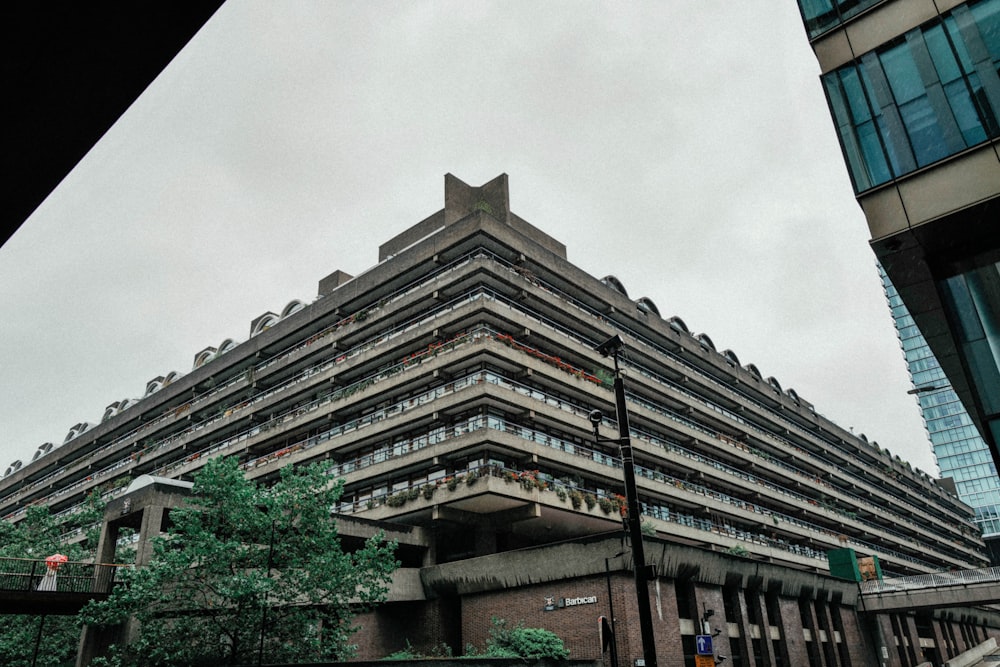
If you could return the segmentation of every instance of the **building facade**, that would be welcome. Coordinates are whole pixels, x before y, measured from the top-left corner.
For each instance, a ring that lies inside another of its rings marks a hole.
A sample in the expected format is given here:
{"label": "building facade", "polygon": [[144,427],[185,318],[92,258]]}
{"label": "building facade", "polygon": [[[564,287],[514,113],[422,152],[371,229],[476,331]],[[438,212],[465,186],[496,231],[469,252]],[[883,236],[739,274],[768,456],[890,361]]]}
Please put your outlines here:
{"label": "building facade", "polygon": [[[867,665],[884,652],[884,665],[911,667],[924,655],[950,656],[996,633],[1000,623],[989,613],[966,607],[867,615],[860,609],[857,582],[830,577],[827,551],[847,548],[878,559],[887,577],[979,568],[989,562],[970,508],[931,477],[825,418],[797,392],[667,315],[649,298],[632,298],[615,276],[592,277],[568,261],[565,246],[510,211],[506,175],[475,188],[447,175],[444,208],[379,247],[379,263],[355,278],[338,270],[320,281],[318,297],[254,319],[247,341],[225,341],[196,354],[191,372],[154,378],[142,400],[113,402],[98,425],[76,425],[61,446],[43,446],[29,463],[10,467],[0,482],[0,517],[17,522],[30,504],[45,504],[61,515],[74,512],[94,488],[115,504],[139,475],[188,480],[210,456],[237,456],[248,476],[267,483],[283,466],[322,462],[346,487],[337,511],[344,521],[390,527],[401,537],[399,583],[389,603],[361,619],[360,657],[378,658],[411,642],[416,647],[446,644],[457,654],[469,643],[482,645],[492,615],[549,628],[566,638],[574,658],[602,659],[595,620],[599,614],[616,619],[620,665],[641,658],[629,557],[623,554],[621,461],[616,446],[596,442],[588,416],[595,408],[614,416],[611,368],[594,346],[617,333],[623,338],[632,442],[649,561],[656,573],[650,589],[661,665],[694,665],[695,635],[713,631],[718,654],[746,667]],[[609,439],[617,434],[610,417],[600,429]]]}
{"label": "building facade", "polygon": [[923,418],[942,477],[951,479],[960,499],[974,509],[974,521],[979,527],[990,552],[992,563],[1000,562],[1000,551],[997,546],[1000,535],[1000,482],[988,446],[979,434],[974,423],[962,404],[888,277],[879,266],[879,273],[911,378]]}
{"label": "building facade", "polygon": [[809,38],[821,68],[821,77],[853,186],[868,222],[874,252],[987,445],[998,468],[1000,453],[1000,272],[1000,154],[1000,0],[798,0]]}

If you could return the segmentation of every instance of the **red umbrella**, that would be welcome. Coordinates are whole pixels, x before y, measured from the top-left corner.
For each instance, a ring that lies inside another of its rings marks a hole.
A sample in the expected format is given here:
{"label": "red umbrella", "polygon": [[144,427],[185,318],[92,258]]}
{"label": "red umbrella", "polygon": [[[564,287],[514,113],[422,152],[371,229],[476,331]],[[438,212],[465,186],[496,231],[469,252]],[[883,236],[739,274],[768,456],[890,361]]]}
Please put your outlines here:
{"label": "red umbrella", "polygon": [[62,554],[57,553],[46,558],[45,560],[46,564],[54,569],[59,567],[62,563],[66,563],[68,561],[68,557]]}

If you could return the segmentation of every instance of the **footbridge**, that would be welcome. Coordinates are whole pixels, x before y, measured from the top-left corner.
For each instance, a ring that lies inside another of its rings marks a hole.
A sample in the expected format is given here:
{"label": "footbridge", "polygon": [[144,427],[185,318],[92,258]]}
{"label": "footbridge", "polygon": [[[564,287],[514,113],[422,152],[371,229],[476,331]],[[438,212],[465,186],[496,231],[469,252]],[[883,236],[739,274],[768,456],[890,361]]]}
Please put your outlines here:
{"label": "footbridge", "polygon": [[1000,566],[981,569],[954,571],[860,582],[862,609],[868,612],[891,612],[909,609],[944,608],[962,606],[979,606],[1000,603]]}
{"label": "footbridge", "polygon": [[12,558],[0,558],[0,614],[38,614],[75,615],[88,601],[105,599],[114,587],[118,570],[129,565],[79,562],[64,562],[53,568],[43,560]]}

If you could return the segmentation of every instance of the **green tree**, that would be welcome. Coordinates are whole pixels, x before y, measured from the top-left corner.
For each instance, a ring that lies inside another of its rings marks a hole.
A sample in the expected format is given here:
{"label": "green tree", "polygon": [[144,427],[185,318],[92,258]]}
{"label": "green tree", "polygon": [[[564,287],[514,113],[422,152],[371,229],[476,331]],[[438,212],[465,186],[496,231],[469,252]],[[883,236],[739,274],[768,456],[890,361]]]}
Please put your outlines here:
{"label": "green tree", "polygon": [[[104,503],[96,492],[87,499],[81,510],[62,520],[53,517],[47,507],[34,506],[27,509],[25,517],[16,523],[0,520],[0,557],[39,560],[56,553],[66,555],[70,561],[85,561],[93,558]],[[80,626],[75,616],[48,616],[19,614],[3,616],[0,625],[0,665],[7,667],[27,667],[31,665],[37,648],[36,667],[61,667],[74,665],[80,633]],[[65,537],[75,538],[81,532],[83,540],[64,541]]]}
{"label": "green tree", "polygon": [[282,468],[280,480],[268,489],[246,479],[233,458],[212,458],[196,475],[189,507],[171,512],[172,525],[166,536],[154,540],[154,555],[149,565],[123,573],[123,582],[105,602],[93,603],[83,611],[84,622],[100,625],[123,623],[130,618],[136,627],[134,642],[118,647],[113,661],[123,665],[157,666],[255,663],[262,645],[264,660],[290,662],[350,657],[351,622],[357,610],[384,600],[395,567],[394,544],[377,535],[353,553],[344,553],[331,512],[342,492],[342,482],[333,483],[319,465]]}

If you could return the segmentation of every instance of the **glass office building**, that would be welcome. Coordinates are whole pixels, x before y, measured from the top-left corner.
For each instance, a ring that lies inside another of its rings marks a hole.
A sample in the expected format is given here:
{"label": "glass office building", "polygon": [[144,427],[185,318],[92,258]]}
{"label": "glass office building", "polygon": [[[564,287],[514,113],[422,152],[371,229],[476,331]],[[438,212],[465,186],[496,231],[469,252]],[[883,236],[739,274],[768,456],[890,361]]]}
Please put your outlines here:
{"label": "glass office building", "polygon": [[880,266],[879,271],[914,387],[912,391],[917,397],[941,475],[953,479],[960,498],[975,510],[975,520],[988,544],[1000,540],[1000,481],[987,444],[982,438],[937,361],[891,282]]}
{"label": "glass office building", "polygon": [[982,143],[1000,133],[997,112],[1000,108],[1000,0],[982,0],[958,6],[937,20],[921,25],[823,76],[823,82],[856,191],[865,191]]}
{"label": "glass office building", "polygon": [[[867,219],[874,253],[908,312],[915,332],[919,333],[967,414],[968,426],[976,426],[995,468],[1000,467],[1000,260],[1000,104],[1000,0],[798,0],[806,32],[821,68],[821,81],[857,199]],[[996,533],[993,488],[984,486],[986,457],[949,444],[950,449],[937,451],[942,470],[953,470],[965,498],[977,506],[991,508],[982,518],[985,533]],[[942,397],[921,393],[921,406],[941,412],[942,406],[924,404]],[[918,388],[927,371],[920,368],[914,373]]]}

